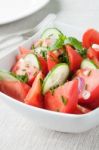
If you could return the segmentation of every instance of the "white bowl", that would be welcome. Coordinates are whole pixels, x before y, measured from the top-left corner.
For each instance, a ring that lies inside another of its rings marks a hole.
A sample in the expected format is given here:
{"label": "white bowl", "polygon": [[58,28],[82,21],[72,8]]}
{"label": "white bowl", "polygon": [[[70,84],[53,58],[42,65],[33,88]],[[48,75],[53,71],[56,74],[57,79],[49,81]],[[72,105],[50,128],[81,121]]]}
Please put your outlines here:
{"label": "white bowl", "polygon": [[[66,132],[77,133],[86,131],[98,125],[99,123],[99,110],[98,108],[91,112],[83,115],[66,114],[62,113],[54,112],[42,109],[31,106],[28,105],[18,101],[2,93],[0,93],[0,99],[7,104],[12,108],[18,112],[26,117],[30,118],[31,120],[40,126],[54,130],[62,132]],[[45,26],[47,27],[58,27],[61,31],[67,35],[71,36],[71,35],[76,37],[81,38],[82,30],[79,29],[62,23],[58,21],[52,21],[52,23],[50,19],[50,24],[48,21],[48,25]],[[15,61],[15,57],[18,52],[18,48],[14,50],[13,50],[4,56],[0,58],[0,69],[7,69],[9,70]],[[45,29],[44,27],[43,29],[39,29],[41,30],[31,38],[21,45],[22,46],[28,48],[30,48],[34,40],[35,40],[40,37],[41,32]]]}

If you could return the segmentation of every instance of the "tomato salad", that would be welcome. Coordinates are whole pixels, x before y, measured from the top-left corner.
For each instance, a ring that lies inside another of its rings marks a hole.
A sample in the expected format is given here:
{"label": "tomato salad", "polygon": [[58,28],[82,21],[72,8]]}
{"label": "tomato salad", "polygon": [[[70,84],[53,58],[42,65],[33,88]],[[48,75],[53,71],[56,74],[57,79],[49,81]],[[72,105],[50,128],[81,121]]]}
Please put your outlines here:
{"label": "tomato salad", "polygon": [[77,39],[73,37],[68,37],[64,35],[61,31],[56,28],[48,28],[42,33],[41,38],[34,42],[30,50],[22,47],[19,48],[19,53],[16,57],[16,63],[11,65],[13,66],[10,71],[0,70],[0,91],[16,99],[17,100],[32,106],[41,108],[53,111],[66,113],[77,114],[84,114],[89,112],[98,107],[99,107],[99,32],[93,29],[90,29],[85,32],[82,37],[82,43]]}

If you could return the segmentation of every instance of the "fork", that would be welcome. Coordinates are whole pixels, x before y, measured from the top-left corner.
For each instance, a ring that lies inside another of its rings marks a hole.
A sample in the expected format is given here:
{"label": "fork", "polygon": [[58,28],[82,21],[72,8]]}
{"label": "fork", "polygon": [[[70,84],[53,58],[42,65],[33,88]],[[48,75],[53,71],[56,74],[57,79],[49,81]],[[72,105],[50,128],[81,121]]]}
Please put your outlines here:
{"label": "fork", "polygon": [[[46,19],[42,19],[44,20],[39,23],[41,24],[39,24],[35,27],[32,29],[25,30],[21,32],[17,33],[10,34],[6,36],[0,40],[0,51],[3,50],[7,49],[5,48],[10,48],[12,45],[17,43],[20,42],[20,43],[24,40],[26,40],[33,36],[36,32],[39,32],[37,31],[43,28],[49,23],[55,20],[56,16],[55,14],[50,14],[46,17],[44,18]],[[17,42],[14,42],[14,38],[15,40]]]}

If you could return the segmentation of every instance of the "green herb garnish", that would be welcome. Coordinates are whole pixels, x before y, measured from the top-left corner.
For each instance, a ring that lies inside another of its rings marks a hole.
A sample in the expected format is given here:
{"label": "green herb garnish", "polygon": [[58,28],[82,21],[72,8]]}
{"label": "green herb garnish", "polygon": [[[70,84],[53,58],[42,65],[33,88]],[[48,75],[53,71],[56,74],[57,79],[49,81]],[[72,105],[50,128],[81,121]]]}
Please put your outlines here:
{"label": "green herb garnish", "polygon": [[12,75],[20,81],[26,83],[28,82],[28,75],[27,74],[23,75],[16,75],[15,73],[11,73],[11,75]]}
{"label": "green herb garnish", "polygon": [[63,97],[65,96],[61,96],[61,99],[64,105],[68,104],[67,103],[67,99],[65,98]]}
{"label": "green herb garnish", "polygon": [[60,111],[57,107],[56,111],[59,112]]}
{"label": "green herb garnish", "polygon": [[40,83],[42,86],[43,82],[43,81],[40,77]]}
{"label": "green herb garnish", "polygon": [[59,87],[59,85],[55,85],[54,87],[50,88],[50,91],[53,96],[54,94],[54,92],[57,87]]}
{"label": "green herb garnish", "polygon": [[65,63],[69,64],[69,59],[66,53],[62,53],[64,54],[59,55],[59,60],[61,63]]}
{"label": "green herb garnish", "polygon": [[84,57],[86,56],[86,51],[87,53],[86,49],[83,48],[82,43],[75,38],[73,37],[68,37],[65,41],[64,43],[67,44],[69,44],[74,47],[81,56]]}
{"label": "green herb garnish", "polygon": [[59,37],[54,44],[50,47],[48,47],[48,50],[55,50],[63,47],[65,39],[66,39],[66,36],[62,34],[60,35],[59,36]]}
{"label": "green herb garnish", "polygon": [[91,70],[88,72],[88,75],[89,77],[92,71]]}

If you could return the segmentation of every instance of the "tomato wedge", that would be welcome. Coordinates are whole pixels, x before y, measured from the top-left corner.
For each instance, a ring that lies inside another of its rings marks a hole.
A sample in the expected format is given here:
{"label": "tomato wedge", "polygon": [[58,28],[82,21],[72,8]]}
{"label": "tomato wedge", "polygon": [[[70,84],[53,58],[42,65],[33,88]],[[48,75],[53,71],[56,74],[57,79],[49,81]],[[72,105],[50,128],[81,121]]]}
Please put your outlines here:
{"label": "tomato wedge", "polygon": [[21,47],[19,48],[20,54],[27,54],[31,52],[31,50],[29,49],[23,48],[25,47]]}
{"label": "tomato wedge", "polygon": [[24,100],[26,104],[27,104],[41,108],[43,107],[43,102],[42,89],[42,85],[43,75],[40,71],[39,73],[35,79],[32,86],[27,95],[25,99]]}
{"label": "tomato wedge", "polygon": [[38,55],[38,59],[40,63],[43,74],[46,75],[48,73],[48,69],[47,62],[43,57],[39,56]]}
{"label": "tomato wedge", "polygon": [[17,61],[22,58],[26,56],[27,54],[32,53],[32,51],[28,49],[21,47],[20,46],[19,51],[20,52],[16,57],[16,59]]}
{"label": "tomato wedge", "polygon": [[47,53],[47,61],[48,69],[49,71],[53,69],[52,68],[56,66],[57,65],[59,61],[57,56],[54,52],[50,51]]}
{"label": "tomato wedge", "polygon": [[89,59],[93,59],[95,56],[98,60],[98,54],[96,50],[91,47],[87,50],[87,56]]}
{"label": "tomato wedge", "polygon": [[78,82],[77,80],[73,80],[73,81],[68,82],[61,86],[57,88],[53,91],[50,91],[45,94],[44,102],[45,106],[46,109],[54,111],[69,113],[72,113],[76,108],[78,101]]}
{"label": "tomato wedge", "polygon": [[94,49],[90,47],[87,51],[87,57],[93,61],[98,68],[99,66],[99,50],[95,49]]}
{"label": "tomato wedge", "polygon": [[90,30],[87,30],[84,34],[82,38],[83,46],[86,48],[88,48],[92,46],[92,44],[99,44],[99,32],[93,29],[88,29]]}
{"label": "tomato wedge", "polygon": [[76,110],[72,113],[77,114],[85,114],[91,111],[91,110],[80,105],[77,105]]}
{"label": "tomato wedge", "polygon": [[79,104],[80,104],[89,108],[93,109],[99,107],[99,70],[97,69],[93,70],[89,69],[85,69],[83,70],[79,70],[78,75],[76,75],[84,80],[84,87],[79,96]]}
{"label": "tomato wedge", "polygon": [[27,74],[28,78],[28,84],[31,86],[35,78],[39,71],[39,69],[31,65],[28,65],[28,66],[25,64],[23,59],[19,59],[13,67],[11,71],[16,74],[19,75],[23,75]]}
{"label": "tomato wedge", "polygon": [[27,84],[23,83],[22,83],[19,81],[10,81],[0,80],[0,91],[8,95],[9,96],[10,96],[20,101],[24,102],[24,98],[25,98],[30,88]]}
{"label": "tomato wedge", "polygon": [[78,69],[80,68],[81,63],[83,59],[82,58],[71,46],[67,45],[66,46],[66,50],[68,54],[70,66],[70,70],[73,72],[74,72]]}

